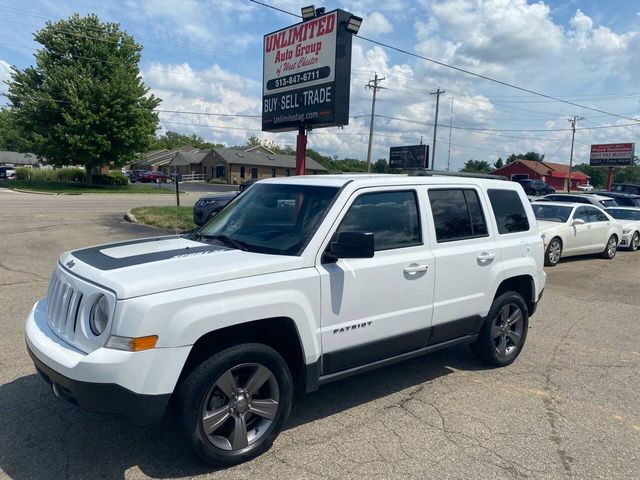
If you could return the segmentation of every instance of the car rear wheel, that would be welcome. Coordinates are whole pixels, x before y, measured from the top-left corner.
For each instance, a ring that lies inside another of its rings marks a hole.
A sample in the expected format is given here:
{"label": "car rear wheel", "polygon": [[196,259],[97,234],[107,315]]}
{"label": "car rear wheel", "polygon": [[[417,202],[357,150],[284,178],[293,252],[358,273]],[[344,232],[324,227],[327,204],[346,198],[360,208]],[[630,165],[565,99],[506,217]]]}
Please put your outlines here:
{"label": "car rear wheel", "polygon": [[562,251],[562,244],[559,238],[553,238],[550,242],[545,253],[545,266],[555,266],[559,261],[561,257]]}
{"label": "car rear wheel", "polygon": [[617,250],[618,240],[616,235],[612,235],[608,240],[605,249],[602,253],[601,256],[606,259],[612,259],[615,257]]}
{"label": "car rear wheel", "polygon": [[633,235],[631,239],[629,247],[631,251],[637,251],[640,246],[640,234],[637,230]]}
{"label": "car rear wheel", "polygon": [[219,352],[197,367],[187,378],[180,388],[178,399],[182,423],[192,449],[199,458],[210,464],[223,467],[245,462],[263,453],[270,448],[274,440],[280,432],[290,412],[293,391],[291,374],[285,361],[275,350],[263,344],[249,343],[235,346]]}
{"label": "car rear wheel", "polygon": [[525,343],[528,329],[528,311],[524,299],[519,293],[511,291],[498,296],[494,301],[478,337],[476,341],[470,345],[471,350],[476,357],[483,362],[492,366],[499,367],[511,364],[520,353]]}

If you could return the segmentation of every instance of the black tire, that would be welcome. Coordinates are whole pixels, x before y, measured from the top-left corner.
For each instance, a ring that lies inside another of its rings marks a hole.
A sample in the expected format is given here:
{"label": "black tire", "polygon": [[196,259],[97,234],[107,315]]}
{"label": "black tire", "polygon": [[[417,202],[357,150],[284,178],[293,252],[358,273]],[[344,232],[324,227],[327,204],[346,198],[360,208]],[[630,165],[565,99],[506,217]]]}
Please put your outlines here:
{"label": "black tire", "polygon": [[494,299],[492,306],[476,341],[470,345],[472,353],[482,362],[495,367],[502,367],[511,364],[519,355],[526,341],[529,315],[524,299],[519,293],[511,291],[502,294]]}
{"label": "black tire", "polygon": [[601,258],[612,260],[615,256],[617,251],[618,239],[616,235],[611,235],[608,240],[604,250],[601,254]]}
{"label": "black tire", "polygon": [[562,251],[562,243],[560,239],[555,236],[549,243],[545,252],[544,266],[555,266],[559,261],[561,257]]}
{"label": "black tire", "polygon": [[630,239],[629,250],[632,251],[637,251],[640,246],[640,232],[636,231],[632,236],[631,241]]}
{"label": "black tire", "polygon": [[[283,358],[274,349],[262,344],[248,343],[231,347],[217,353],[194,369],[181,386],[178,395],[178,405],[181,422],[191,447],[196,455],[203,461],[218,467],[225,467],[245,462],[267,451],[280,432],[289,415],[292,402],[293,383],[289,369]],[[253,383],[259,387],[253,392],[250,380],[257,378],[261,379]],[[211,430],[208,435],[203,424],[207,419]],[[230,383],[229,376],[234,380]]]}

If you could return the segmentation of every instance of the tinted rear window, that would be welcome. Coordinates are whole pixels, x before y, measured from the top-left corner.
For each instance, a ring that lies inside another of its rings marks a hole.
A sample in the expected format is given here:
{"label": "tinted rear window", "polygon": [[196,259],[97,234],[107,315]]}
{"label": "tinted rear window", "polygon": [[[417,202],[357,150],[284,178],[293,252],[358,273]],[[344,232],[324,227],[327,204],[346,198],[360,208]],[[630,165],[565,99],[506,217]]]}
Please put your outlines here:
{"label": "tinted rear window", "polygon": [[488,194],[496,220],[499,234],[505,234],[526,231],[530,228],[526,212],[519,195],[516,191],[510,190],[489,189]]}
{"label": "tinted rear window", "polygon": [[439,189],[429,191],[429,198],[434,220],[437,242],[443,242],[478,237],[487,235],[487,230],[484,213],[475,190],[467,189]]}

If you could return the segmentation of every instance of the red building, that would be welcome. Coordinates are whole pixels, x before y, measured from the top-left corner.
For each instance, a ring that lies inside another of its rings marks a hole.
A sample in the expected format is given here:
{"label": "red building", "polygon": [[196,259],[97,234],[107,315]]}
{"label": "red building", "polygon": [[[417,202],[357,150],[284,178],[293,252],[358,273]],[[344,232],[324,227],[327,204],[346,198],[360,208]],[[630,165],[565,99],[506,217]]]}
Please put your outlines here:
{"label": "red building", "polygon": [[[558,190],[567,190],[569,174],[569,165],[542,161],[538,161],[519,159],[491,172],[493,174],[501,175],[505,176],[511,180],[532,179],[539,179]],[[588,182],[589,176],[582,172],[574,170],[571,174],[571,189],[575,190],[577,186]]]}

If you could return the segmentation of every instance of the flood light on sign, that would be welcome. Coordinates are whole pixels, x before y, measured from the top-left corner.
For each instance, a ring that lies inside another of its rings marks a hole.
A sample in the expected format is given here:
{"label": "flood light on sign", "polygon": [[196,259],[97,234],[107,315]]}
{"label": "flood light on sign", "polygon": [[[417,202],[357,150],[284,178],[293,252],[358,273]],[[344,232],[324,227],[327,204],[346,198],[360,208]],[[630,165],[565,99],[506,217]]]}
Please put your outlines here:
{"label": "flood light on sign", "polygon": [[315,18],[316,14],[316,11],[314,5],[308,5],[310,6],[303,7],[301,8],[301,12],[303,20],[304,21],[306,21]]}
{"label": "flood light on sign", "polygon": [[357,35],[362,23],[362,18],[354,15],[352,16],[351,16],[346,26],[347,31],[355,35]]}

